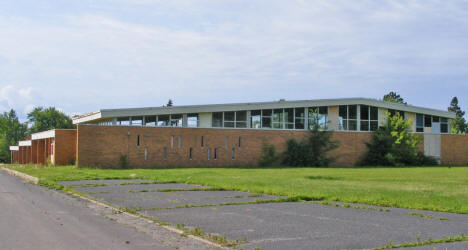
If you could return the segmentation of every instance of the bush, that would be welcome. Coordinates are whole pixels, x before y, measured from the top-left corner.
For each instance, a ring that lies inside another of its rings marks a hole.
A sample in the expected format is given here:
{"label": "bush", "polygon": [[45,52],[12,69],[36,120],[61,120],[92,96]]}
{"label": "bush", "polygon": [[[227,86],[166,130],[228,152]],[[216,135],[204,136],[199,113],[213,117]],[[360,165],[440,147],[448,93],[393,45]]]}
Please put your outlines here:
{"label": "bush", "polygon": [[366,143],[367,149],[369,150],[359,165],[370,166],[384,166],[435,165],[439,164],[435,158],[426,156],[422,153],[416,150],[417,145],[421,143],[421,138],[414,134],[411,134],[411,120],[406,120],[398,114],[392,117],[387,113],[387,123],[374,132],[370,143]]}
{"label": "bush", "polygon": [[275,166],[279,165],[279,160],[280,158],[276,150],[276,147],[273,145],[267,142],[264,142],[263,144],[262,151],[259,164],[261,166]]}
{"label": "bush", "polygon": [[128,164],[127,155],[121,155],[119,160],[120,164],[120,168],[122,169],[126,169],[129,168]]}
{"label": "bush", "polygon": [[293,139],[288,140],[287,145],[287,149],[284,154],[282,164],[289,166],[327,166],[335,160],[334,158],[326,156],[329,151],[336,149],[339,145],[337,141],[331,141],[332,132],[328,131],[321,131],[318,116],[316,119],[312,119],[312,129],[308,138],[299,142]]}

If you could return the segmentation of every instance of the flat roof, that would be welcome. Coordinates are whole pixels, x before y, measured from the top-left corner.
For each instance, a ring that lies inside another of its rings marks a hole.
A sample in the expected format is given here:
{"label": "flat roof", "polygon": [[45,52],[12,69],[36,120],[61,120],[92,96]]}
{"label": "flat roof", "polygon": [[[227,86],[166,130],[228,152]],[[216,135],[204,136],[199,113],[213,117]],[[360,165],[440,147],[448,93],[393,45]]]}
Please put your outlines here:
{"label": "flat roof", "polygon": [[77,124],[100,119],[119,117],[140,116],[173,114],[194,113],[232,111],[266,109],[291,108],[322,106],[355,105],[366,105],[389,109],[399,110],[409,112],[418,113],[455,119],[455,113],[446,111],[416,106],[405,104],[388,102],[381,100],[366,98],[341,98],[339,99],[298,100],[292,101],[287,101],[283,100],[270,102],[259,102],[237,103],[180,106],[148,107],[120,109],[104,109],[73,118],[73,124]]}

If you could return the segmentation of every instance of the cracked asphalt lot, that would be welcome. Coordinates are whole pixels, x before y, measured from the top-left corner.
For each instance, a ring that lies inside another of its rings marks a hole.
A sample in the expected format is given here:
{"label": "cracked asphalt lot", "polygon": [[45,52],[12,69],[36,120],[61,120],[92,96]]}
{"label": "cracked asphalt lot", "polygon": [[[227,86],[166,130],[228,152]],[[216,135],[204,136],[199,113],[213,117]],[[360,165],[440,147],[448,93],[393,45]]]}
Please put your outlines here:
{"label": "cracked asphalt lot", "polygon": [[4,250],[13,249],[128,249],[206,249],[210,247],[201,242],[166,230],[159,226],[129,216],[113,214],[109,210],[91,203],[59,192],[23,182],[21,179],[9,175],[0,170],[0,249]]}
{"label": "cracked asphalt lot", "polygon": [[[234,191],[202,191],[202,186],[196,185],[168,183],[162,184],[129,184],[127,180],[92,180],[88,181],[61,182],[102,201],[137,210],[139,214],[169,223],[174,226],[182,224],[189,229],[199,227],[207,233],[218,234],[230,240],[240,240],[239,248],[248,249],[369,249],[386,245],[390,242],[397,244],[432,239],[468,234],[468,215],[393,208],[384,208],[352,204],[336,203],[325,205],[318,202],[273,202],[249,204],[259,200],[269,201],[280,197],[269,195],[263,195]],[[423,246],[417,249],[468,249],[468,242],[453,243]],[[235,205],[219,205],[227,203]]]}

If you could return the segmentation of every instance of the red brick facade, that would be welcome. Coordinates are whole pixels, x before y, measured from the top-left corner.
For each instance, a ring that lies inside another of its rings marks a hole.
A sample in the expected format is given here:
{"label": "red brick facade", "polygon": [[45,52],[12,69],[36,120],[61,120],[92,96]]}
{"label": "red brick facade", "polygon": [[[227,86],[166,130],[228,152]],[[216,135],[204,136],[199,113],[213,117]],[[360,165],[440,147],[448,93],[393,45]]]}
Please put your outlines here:
{"label": "red brick facade", "polygon": [[55,137],[46,138],[34,140],[31,140],[31,146],[19,146],[19,151],[12,151],[12,163],[27,164],[39,164],[46,165],[48,160],[55,165],[68,165],[75,162],[76,154],[76,144],[77,140],[76,138],[77,130],[71,129],[55,129]]}
{"label": "red brick facade", "polygon": [[[142,167],[147,168],[163,166],[210,166],[257,165],[260,158],[263,142],[274,144],[279,152],[285,151],[286,141],[290,138],[303,139],[310,133],[306,131],[276,130],[229,129],[178,128],[158,127],[130,127],[108,126],[78,126],[78,139],[77,160],[78,166],[111,167],[118,167],[121,155],[126,155],[128,164],[133,167]],[[340,166],[350,166],[355,164],[367,150],[365,144],[371,137],[371,133],[334,132],[332,138],[340,143],[340,147],[330,154],[339,158],[333,165]],[[190,160],[190,150],[192,156]]]}
{"label": "red brick facade", "polygon": [[441,157],[442,159],[441,164],[446,165],[468,165],[468,135],[458,135],[452,134],[454,135],[443,135],[441,138]]}

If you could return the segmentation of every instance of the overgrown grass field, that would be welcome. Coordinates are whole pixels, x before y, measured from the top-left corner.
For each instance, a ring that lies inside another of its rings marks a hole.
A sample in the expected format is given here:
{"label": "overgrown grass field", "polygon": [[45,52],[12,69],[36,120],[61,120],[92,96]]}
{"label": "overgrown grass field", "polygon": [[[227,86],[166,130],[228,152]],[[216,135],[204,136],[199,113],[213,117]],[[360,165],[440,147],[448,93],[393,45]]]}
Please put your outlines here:
{"label": "overgrown grass field", "polygon": [[423,167],[401,168],[187,168],[165,169],[131,169],[125,170],[76,168],[72,166],[42,167],[30,165],[14,165],[8,167],[39,178],[41,184],[60,188],[56,181],[64,180],[142,178],[156,180],[160,182],[175,182],[207,185],[211,187],[297,197],[306,200],[329,200],[360,203],[384,206],[442,211],[468,214],[468,167]]}

